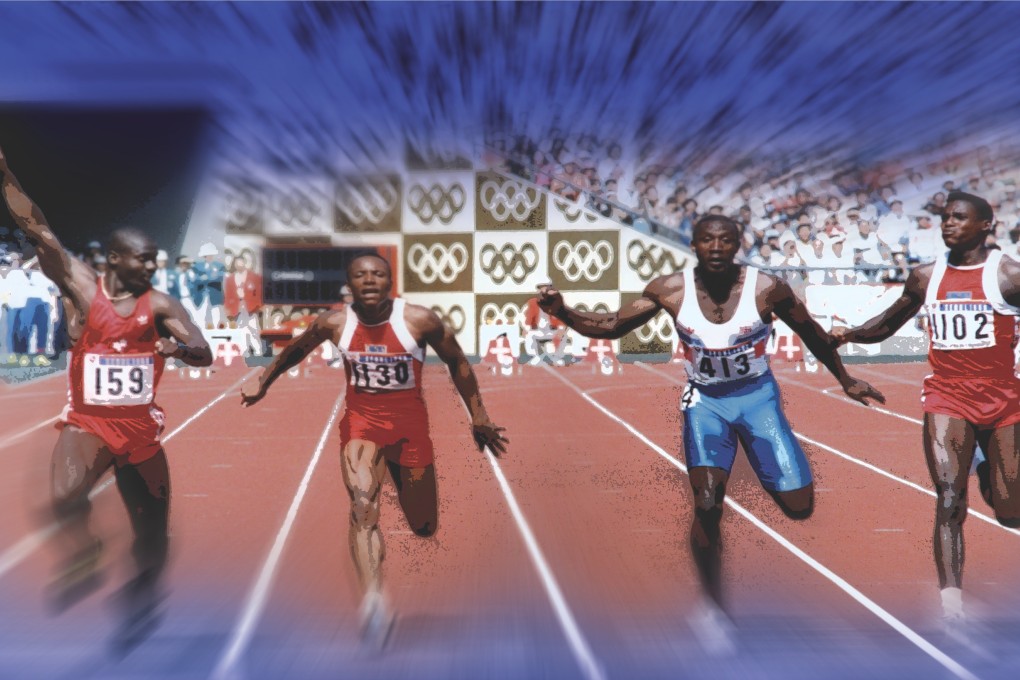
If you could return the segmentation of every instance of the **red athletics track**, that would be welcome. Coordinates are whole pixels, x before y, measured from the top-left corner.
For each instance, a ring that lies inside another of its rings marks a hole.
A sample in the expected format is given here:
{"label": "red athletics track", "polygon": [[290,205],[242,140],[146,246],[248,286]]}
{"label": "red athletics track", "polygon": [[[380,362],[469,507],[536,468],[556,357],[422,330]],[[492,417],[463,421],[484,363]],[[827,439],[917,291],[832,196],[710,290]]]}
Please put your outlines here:
{"label": "red athletics track", "polygon": [[[196,677],[311,678],[354,675],[372,678],[682,677],[708,673],[713,677],[1013,677],[1020,653],[1012,566],[1020,555],[1020,537],[972,516],[967,523],[967,594],[993,625],[981,633],[987,655],[948,641],[932,625],[938,601],[930,549],[933,497],[814,444],[804,444],[816,475],[818,510],[806,523],[791,522],[775,509],[739,457],[729,495],[778,534],[771,536],[729,507],[724,518],[726,577],[740,645],[737,655],[719,660],[703,653],[687,623],[699,593],[685,543],[691,508],[686,477],[663,456],[679,452],[679,367],[627,365],[624,374],[605,378],[580,365],[558,370],[524,367],[523,375],[506,378],[478,373],[492,418],[508,428],[512,444],[501,466],[558,584],[575,636],[571,645],[487,460],[470,447],[466,418],[442,366],[425,368],[441,495],[440,532],[428,541],[409,534],[387,485],[382,524],[387,543],[386,579],[401,618],[386,656],[371,655],[355,643],[357,592],[346,544],[347,500],[340,477],[335,422],[318,447],[342,388],[341,373],[318,367],[308,378],[282,379],[268,398],[253,410],[240,409],[236,389],[168,441],[173,480],[173,548],[167,618],[155,636],[120,663],[107,658],[103,647],[114,621],[104,597],[125,578],[126,520],[112,489],[96,497],[96,525],[110,534],[111,586],[61,617],[48,618],[40,602],[52,556],[37,550],[0,575],[0,677]],[[789,417],[799,435],[928,489],[918,426],[898,417],[849,405],[822,392],[835,386],[831,378],[778,369]],[[26,509],[45,494],[45,471],[55,432],[45,427],[0,450],[7,463],[2,500],[7,518],[0,535],[0,568],[15,544],[37,529]],[[235,369],[195,382],[168,374],[160,393],[170,433],[245,375]],[[918,419],[917,387],[925,365],[853,367],[890,397],[885,410]],[[0,397],[25,389],[24,413],[6,404],[1,440],[57,412],[64,383],[52,380],[0,392]],[[582,670],[586,652],[597,660],[602,673]],[[857,599],[832,583],[842,577]],[[282,548],[266,567],[275,542]],[[979,499],[974,511],[990,514]]]}

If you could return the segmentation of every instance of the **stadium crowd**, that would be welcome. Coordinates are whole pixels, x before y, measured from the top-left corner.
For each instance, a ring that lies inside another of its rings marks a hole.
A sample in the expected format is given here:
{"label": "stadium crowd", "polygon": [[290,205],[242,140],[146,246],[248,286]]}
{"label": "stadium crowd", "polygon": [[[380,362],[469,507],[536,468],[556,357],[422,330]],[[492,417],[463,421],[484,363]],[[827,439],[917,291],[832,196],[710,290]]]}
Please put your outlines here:
{"label": "stadium crowd", "polygon": [[744,226],[743,260],[758,266],[783,271],[794,284],[882,282],[902,282],[911,264],[930,262],[944,249],[939,228],[949,192],[960,189],[987,198],[996,213],[994,242],[1009,256],[1020,259],[1020,203],[1016,194],[1020,176],[1020,148],[1001,145],[995,153],[986,145],[964,154],[948,148],[929,151],[924,159],[913,165],[884,163],[871,166],[819,161],[813,167],[791,166],[781,157],[731,163],[731,172],[684,167],[652,149],[628,155],[621,144],[589,134],[561,136],[554,134],[538,142],[525,137],[490,139],[491,164],[618,221],[687,244],[694,224],[704,214],[725,214]]}
{"label": "stadium crowd", "polygon": [[[985,197],[995,210],[994,246],[1020,260],[1020,145],[978,146],[974,152],[932,151],[914,165],[881,164],[870,167],[820,161],[810,168],[788,165],[782,157],[733,164],[729,173],[682,166],[649,152],[629,155],[621,144],[591,135],[553,136],[537,143],[525,137],[490,139],[487,163],[623,223],[686,245],[695,222],[705,214],[726,214],[744,226],[743,261],[782,273],[799,293],[814,284],[890,283],[903,281],[911,265],[932,261],[943,248],[940,226],[949,192],[962,189]],[[249,251],[236,254],[205,242],[194,258],[181,254],[172,259],[160,250],[152,286],[179,299],[201,329],[242,328],[246,353],[260,355],[266,350],[261,327],[277,329],[306,323],[313,310],[264,309],[254,255]],[[65,349],[64,314],[56,286],[41,273],[21,230],[0,226],[0,366],[46,366]],[[107,265],[101,244],[96,240],[74,256],[102,273]]]}

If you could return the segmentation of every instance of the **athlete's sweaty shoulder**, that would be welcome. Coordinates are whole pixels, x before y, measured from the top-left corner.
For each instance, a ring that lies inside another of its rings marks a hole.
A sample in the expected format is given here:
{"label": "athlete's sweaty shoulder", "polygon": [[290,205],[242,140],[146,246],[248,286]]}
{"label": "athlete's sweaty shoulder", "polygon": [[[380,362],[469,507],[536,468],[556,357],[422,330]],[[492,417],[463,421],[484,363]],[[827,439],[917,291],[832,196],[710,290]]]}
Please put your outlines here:
{"label": "athlete's sweaty shoulder", "polygon": [[667,311],[675,318],[682,303],[685,290],[685,280],[682,272],[675,272],[670,274],[661,276],[654,279],[646,286],[643,296],[656,303]]}
{"label": "athlete's sweaty shoulder", "polygon": [[310,329],[314,331],[317,335],[337,343],[347,320],[347,315],[353,313],[346,306],[342,309],[333,309],[327,310],[319,314],[312,322]]}
{"label": "athlete's sweaty shoulder", "polygon": [[418,304],[405,303],[404,310],[404,321],[413,338],[419,343],[431,334],[442,333],[443,319],[431,309]]}
{"label": "athlete's sweaty shoulder", "polygon": [[903,295],[908,296],[915,297],[919,296],[923,298],[925,295],[933,274],[935,263],[927,263],[913,268],[909,274],[905,283]]}
{"label": "athlete's sweaty shoulder", "polygon": [[1002,257],[997,277],[1000,290],[1003,296],[1009,304],[1016,306],[1020,306],[1020,262],[1009,257]]}
{"label": "athlete's sweaty shoulder", "polygon": [[[759,311],[771,313],[772,309],[777,303],[781,303],[794,296],[794,292],[786,280],[774,274],[748,268],[745,272],[745,285],[755,285],[755,298]],[[746,276],[756,275],[755,281],[747,281]]]}

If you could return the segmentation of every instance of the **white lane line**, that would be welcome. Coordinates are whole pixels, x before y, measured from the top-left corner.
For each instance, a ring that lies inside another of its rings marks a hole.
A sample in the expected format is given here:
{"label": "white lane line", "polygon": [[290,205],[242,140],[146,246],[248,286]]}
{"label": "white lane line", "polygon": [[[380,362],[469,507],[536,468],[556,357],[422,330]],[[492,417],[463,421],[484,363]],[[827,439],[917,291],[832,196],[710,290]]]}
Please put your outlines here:
{"label": "white lane line", "polygon": [[605,675],[590,646],[580,629],[569,607],[528,523],[496,458],[487,446],[486,453],[497,480],[524,541],[531,559],[537,571],[556,614],[558,620],[586,680],[604,680]]}
{"label": "white lane line", "polygon": [[[977,676],[940,650],[849,583],[805,552],[731,498],[725,498],[726,504],[806,564],[823,576],[929,656],[961,680],[978,680]],[[560,380],[609,418],[622,426],[662,457],[686,474],[688,469],[684,464],[653,442],[629,423],[615,414],[566,378],[553,371],[549,371]]]}
{"label": "white lane line", "polygon": [[906,421],[919,426],[923,424],[922,420],[908,416],[898,412],[887,409],[877,404],[865,405],[850,398],[841,393],[839,394],[834,393],[838,388],[833,387],[827,388],[818,388],[790,377],[784,376],[782,379],[782,385],[789,384],[819,393],[857,407],[880,413]]}
{"label": "white lane line", "polygon": [[[933,498],[937,498],[936,493],[930,489],[887,471],[877,466],[860,459],[794,431],[794,435],[800,440],[869,470],[905,486],[920,492]],[[968,506],[968,514],[980,520],[1009,533],[1020,536],[1020,530],[1001,525],[995,518]],[[639,364],[646,370],[659,375],[678,384],[684,383],[666,373],[644,364]],[[783,384],[790,382],[796,385],[820,392],[824,391],[783,377]],[[874,408],[865,406],[855,401],[847,399],[852,404],[870,410]],[[890,415],[897,415],[905,420],[909,417],[890,413]],[[913,420],[920,425],[921,421]]]}
{"label": "white lane line", "polygon": [[0,449],[5,448],[16,441],[31,433],[48,425],[56,423],[59,418],[59,414],[58,414],[40,422],[24,430],[0,440]]}
{"label": "white lane line", "polygon": [[[24,537],[0,555],[0,578],[23,561],[37,549],[57,530],[58,524],[54,522]],[[217,403],[233,392],[242,382],[260,369],[256,368],[249,372],[214,399],[203,407],[168,435],[161,440],[164,444],[209,410]],[[89,495],[90,500],[95,498],[99,494],[114,483],[112,475],[92,490]]]}
{"label": "white lane line", "polygon": [[318,462],[325,447],[334,422],[343,402],[345,391],[341,391],[322,434],[268,555],[256,580],[246,599],[243,611],[234,628],[229,643],[221,656],[211,677],[215,679],[222,678],[232,678],[234,666],[243,654],[255,631],[256,625],[265,608],[281,557],[298,512]]}

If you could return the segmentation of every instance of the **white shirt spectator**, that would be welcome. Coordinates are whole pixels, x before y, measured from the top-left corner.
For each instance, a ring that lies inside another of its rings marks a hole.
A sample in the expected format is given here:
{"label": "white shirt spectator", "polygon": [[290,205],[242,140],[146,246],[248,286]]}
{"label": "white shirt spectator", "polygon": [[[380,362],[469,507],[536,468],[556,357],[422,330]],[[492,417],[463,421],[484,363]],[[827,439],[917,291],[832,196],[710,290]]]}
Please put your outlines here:
{"label": "white shirt spectator", "polygon": [[58,291],[56,284],[45,276],[41,271],[32,270],[27,272],[28,280],[28,299],[40,299],[49,303],[52,297],[56,295]]}
{"label": "white shirt spectator", "polygon": [[887,214],[880,219],[877,232],[881,241],[887,245],[890,250],[895,253],[904,251],[904,245],[900,242],[907,237],[913,225],[911,219],[902,212],[902,203],[900,209]]}
{"label": "white shirt spectator", "polygon": [[862,262],[866,264],[875,265],[880,265],[884,263],[880,250],[878,237],[873,231],[866,234],[859,234],[857,238],[851,245],[853,250],[861,251]]}
{"label": "white shirt spectator", "polygon": [[925,228],[916,225],[908,234],[908,254],[923,263],[934,261],[938,254],[945,250],[944,242],[941,237],[941,231],[933,226]]}
{"label": "white shirt spectator", "polygon": [[25,271],[19,268],[17,269],[12,269],[7,273],[5,284],[7,295],[7,304],[9,308],[16,309],[25,307],[31,291],[31,285]]}

